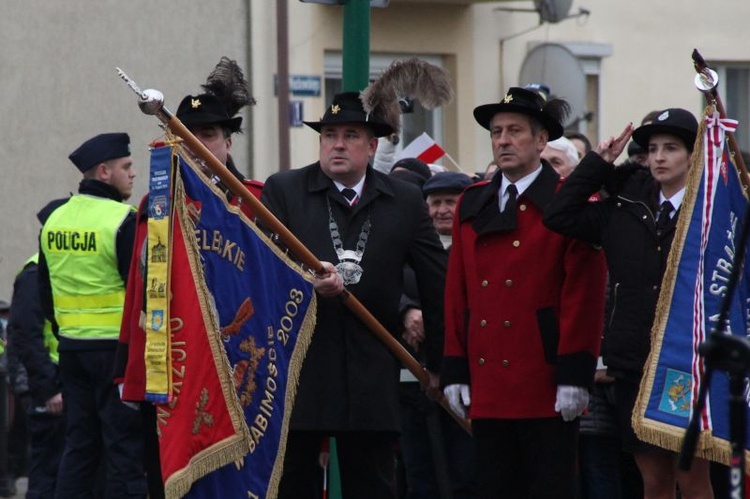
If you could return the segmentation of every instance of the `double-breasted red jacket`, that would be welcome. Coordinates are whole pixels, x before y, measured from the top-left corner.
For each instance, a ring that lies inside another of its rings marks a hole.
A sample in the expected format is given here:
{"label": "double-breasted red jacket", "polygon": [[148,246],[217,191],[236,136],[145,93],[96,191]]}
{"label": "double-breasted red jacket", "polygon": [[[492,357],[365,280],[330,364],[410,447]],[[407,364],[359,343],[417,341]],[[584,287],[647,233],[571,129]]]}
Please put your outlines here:
{"label": "double-breasted red jacket", "polygon": [[606,266],[601,250],[583,242],[564,237],[549,230],[542,225],[543,210],[556,192],[560,179],[548,163],[543,162],[541,173],[519,197],[517,203],[517,227],[509,228],[499,210],[498,194],[502,174],[495,175],[494,180],[469,187],[462,196],[456,211],[445,292],[445,354],[441,378],[445,385],[456,383],[469,384],[471,388],[470,418],[520,419],[554,417],[557,385],[591,386],[593,378],[603,325]]}

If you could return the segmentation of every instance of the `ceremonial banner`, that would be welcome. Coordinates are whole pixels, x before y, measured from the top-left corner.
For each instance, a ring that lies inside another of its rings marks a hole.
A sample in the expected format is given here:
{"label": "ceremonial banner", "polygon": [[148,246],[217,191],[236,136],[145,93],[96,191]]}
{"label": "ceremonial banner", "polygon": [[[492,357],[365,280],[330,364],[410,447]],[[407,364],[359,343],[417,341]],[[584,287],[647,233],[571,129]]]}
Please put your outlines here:
{"label": "ceremonial banner", "polygon": [[[641,439],[667,449],[679,451],[705,369],[697,348],[714,329],[718,329],[717,320],[731,273],[741,272],[736,292],[732,300],[726,333],[745,338],[749,324],[748,301],[750,297],[750,263],[746,256],[744,268],[733,268],[736,245],[747,203],[738,174],[725,147],[725,131],[732,131],[737,125],[736,121],[722,119],[709,107],[702,117],[684,197],[658,303],[651,339],[652,347],[646,366],[633,416],[634,429]],[[698,445],[697,456],[729,464],[731,451],[729,441],[729,391],[727,374],[716,370],[712,378],[705,411],[700,416],[701,436]]]}
{"label": "ceremonial banner", "polygon": [[170,403],[156,406],[162,471],[167,497],[275,497],[281,472],[289,420],[301,365],[313,331],[316,302],[311,281],[235,207],[230,205],[225,197],[179,148],[171,150],[179,162],[175,183],[172,248],[170,317],[173,396]]}
{"label": "ceremonial banner", "polygon": [[417,158],[426,163],[432,163],[443,157],[446,153],[436,141],[426,133],[424,132],[415,139],[397,155],[396,160],[404,158]]}

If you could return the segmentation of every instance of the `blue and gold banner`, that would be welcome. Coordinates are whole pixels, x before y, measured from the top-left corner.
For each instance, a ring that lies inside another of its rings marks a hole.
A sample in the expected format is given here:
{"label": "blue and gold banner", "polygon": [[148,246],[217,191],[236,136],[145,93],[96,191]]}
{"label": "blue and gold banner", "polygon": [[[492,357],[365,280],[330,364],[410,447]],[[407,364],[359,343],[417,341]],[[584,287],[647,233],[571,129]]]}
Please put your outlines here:
{"label": "blue and gold banner", "polygon": [[[699,346],[716,327],[730,274],[740,272],[737,290],[732,299],[726,333],[747,338],[750,315],[750,261],[746,256],[744,268],[734,268],[735,251],[748,200],[743,191],[737,171],[726,148],[725,134],[737,127],[737,121],[721,119],[710,106],[703,115],[694,151],[682,207],[663,283],[652,333],[652,350],[646,366],[633,416],[634,429],[641,439],[667,449],[679,451],[705,371],[704,361],[698,352]],[[712,378],[705,411],[699,415],[701,432],[697,456],[729,464],[731,452],[729,440],[729,398],[728,375],[716,371]]]}
{"label": "blue and gold banner", "polygon": [[167,497],[275,497],[280,477],[291,409],[293,405],[299,373],[314,327],[316,301],[310,277],[304,274],[223,195],[177,147],[173,152],[179,156],[179,168],[175,180],[173,256],[172,260],[171,345],[174,394],[172,402],[158,407],[157,414],[163,475]]}

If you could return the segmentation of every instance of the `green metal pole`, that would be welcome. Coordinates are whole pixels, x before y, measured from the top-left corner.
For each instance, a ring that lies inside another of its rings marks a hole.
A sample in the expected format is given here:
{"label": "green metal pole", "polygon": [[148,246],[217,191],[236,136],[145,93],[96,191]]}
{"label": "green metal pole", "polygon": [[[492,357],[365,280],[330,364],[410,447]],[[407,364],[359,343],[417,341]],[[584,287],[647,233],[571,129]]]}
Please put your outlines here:
{"label": "green metal pole", "polygon": [[344,5],[343,28],[343,54],[342,83],[343,91],[360,91],[367,87],[369,83],[370,22],[370,0],[346,0]]}
{"label": "green metal pole", "polygon": [[[362,91],[369,83],[370,15],[370,0],[345,0],[344,6],[343,29],[342,91]],[[335,439],[331,438],[330,447],[331,451],[330,470],[331,481],[328,498],[333,499],[342,499],[342,492],[340,482],[340,473]]]}

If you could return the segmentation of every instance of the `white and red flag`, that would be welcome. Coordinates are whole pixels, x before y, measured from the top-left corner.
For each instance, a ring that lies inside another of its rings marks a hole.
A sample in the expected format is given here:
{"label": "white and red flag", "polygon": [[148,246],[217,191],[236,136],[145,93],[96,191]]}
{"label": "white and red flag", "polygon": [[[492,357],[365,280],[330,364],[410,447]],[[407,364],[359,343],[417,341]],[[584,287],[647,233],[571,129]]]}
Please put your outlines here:
{"label": "white and red flag", "polygon": [[436,141],[425,132],[424,132],[415,139],[396,156],[396,161],[403,158],[417,158],[426,163],[433,163],[447,154]]}

